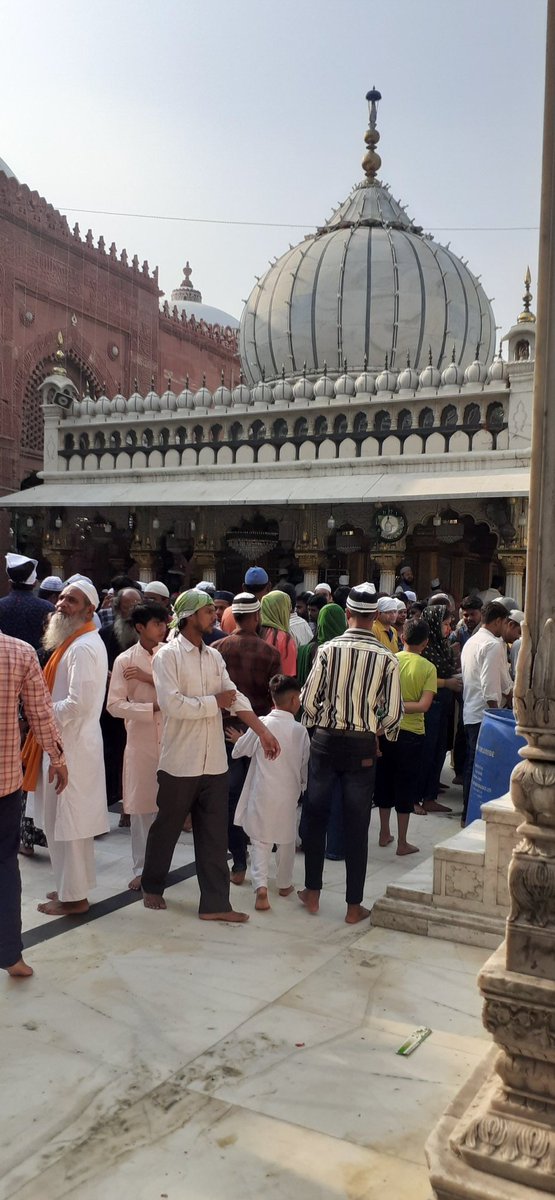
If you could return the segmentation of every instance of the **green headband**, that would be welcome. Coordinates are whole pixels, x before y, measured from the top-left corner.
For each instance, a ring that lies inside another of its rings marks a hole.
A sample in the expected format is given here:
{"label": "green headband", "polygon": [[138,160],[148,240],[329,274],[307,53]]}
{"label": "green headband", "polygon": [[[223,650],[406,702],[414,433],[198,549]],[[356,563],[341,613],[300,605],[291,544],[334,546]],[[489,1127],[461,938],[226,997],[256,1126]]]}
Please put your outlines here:
{"label": "green headband", "polygon": [[175,615],[175,625],[177,625],[184,619],[188,618],[202,608],[208,605],[213,605],[213,599],[207,593],[199,591],[195,589],[190,589],[180,594],[176,599],[173,606]]}

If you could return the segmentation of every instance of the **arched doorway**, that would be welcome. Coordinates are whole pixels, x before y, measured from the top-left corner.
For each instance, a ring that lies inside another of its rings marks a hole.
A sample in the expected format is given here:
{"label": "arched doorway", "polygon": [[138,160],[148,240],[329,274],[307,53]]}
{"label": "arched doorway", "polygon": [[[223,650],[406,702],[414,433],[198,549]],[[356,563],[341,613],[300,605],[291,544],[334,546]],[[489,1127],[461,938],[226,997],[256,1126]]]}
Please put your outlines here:
{"label": "arched doorway", "polygon": [[465,595],[473,591],[479,591],[489,588],[493,575],[504,574],[497,558],[497,537],[486,522],[476,522],[471,515],[462,515],[451,508],[445,508],[416,527],[407,540],[406,558],[411,562],[415,576],[417,594],[425,598],[430,592],[432,580],[439,579],[441,586],[459,601]]}

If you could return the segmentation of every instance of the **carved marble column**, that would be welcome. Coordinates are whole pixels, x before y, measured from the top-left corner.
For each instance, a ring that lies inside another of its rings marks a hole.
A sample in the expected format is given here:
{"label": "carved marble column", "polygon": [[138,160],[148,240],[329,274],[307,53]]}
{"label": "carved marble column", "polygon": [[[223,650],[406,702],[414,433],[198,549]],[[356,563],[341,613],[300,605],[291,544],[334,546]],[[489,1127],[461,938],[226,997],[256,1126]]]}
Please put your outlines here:
{"label": "carved marble column", "polygon": [[506,572],[505,587],[505,595],[516,598],[517,608],[522,609],[523,601],[524,574],[526,569],[526,550],[504,550],[500,549],[498,553],[498,557]]}
{"label": "carved marble column", "polygon": [[379,591],[387,595],[392,595],[395,588],[395,568],[399,555],[398,551],[388,551],[378,550],[373,556],[374,561],[377,563],[380,569]]}
{"label": "carved marble column", "polygon": [[505,943],[487,962],[478,979],[484,998],[484,1022],[499,1050],[493,1070],[487,1075],[462,1116],[450,1129],[449,1151],[438,1127],[428,1146],[436,1198],[527,1197],[555,1193],[555,607],[555,408],[552,397],[555,353],[555,0],[549,0],[538,299],[537,350],[535,369],[526,610],[515,688],[515,708],[519,731],[528,739],[511,779],[511,797],[523,820],[509,870],[511,906]]}
{"label": "carved marble column", "polygon": [[297,561],[304,573],[304,590],[309,591],[313,591],[318,581],[320,554],[318,550],[308,550],[304,549],[296,552]]}

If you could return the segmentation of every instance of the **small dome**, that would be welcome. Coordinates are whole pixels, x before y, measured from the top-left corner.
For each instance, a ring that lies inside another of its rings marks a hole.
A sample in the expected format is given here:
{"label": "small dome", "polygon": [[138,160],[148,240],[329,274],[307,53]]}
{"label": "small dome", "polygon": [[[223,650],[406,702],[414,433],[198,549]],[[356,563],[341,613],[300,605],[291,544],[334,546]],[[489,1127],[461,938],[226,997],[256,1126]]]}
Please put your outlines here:
{"label": "small dome", "polygon": [[229,407],[232,403],[232,394],[230,390],[222,384],[216,390],[213,395],[214,405],[220,407]]}
{"label": "small dome", "polygon": [[127,412],[134,413],[144,413],[144,398],[136,391],[127,399],[126,408]]}
{"label": "small dome", "polygon": [[213,399],[212,394],[204,384],[195,394],[194,399],[194,407],[197,408],[201,407],[204,408],[209,408],[213,407]]}
{"label": "small dome", "polygon": [[193,409],[195,405],[195,400],[194,393],[186,386],[176,399],[176,406],[178,410],[189,409]]}
{"label": "small dome", "polygon": [[92,417],[97,415],[97,408],[96,401],[89,396],[85,396],[81,402],[81,416],[90,416]]}
{"label": "small dome", "polygon": [[121,393],[117,393],[113,398],[111,402],[111,412],[113,415],[120,414],[126,414],[127,408],[125,397]]}
{"label": "small dome", "polygon": [[273,387],[274,401],[281,403],[285,402],[289,402],[293,400],[293,388],[287,379],[281,378]]}
{"label": "small dome", "polygon": [[335,389],[333,381],[325,374],[318,379],[314,385],[314,395],[318,398],[333,398],[335,394]]}
{"label": "small dome", "polygon": [[441,381],[441,376],[439,370],[433,364],[431,360],[431,351],[430,354],[430,360],[427,366],[420,372],[419,379],[419,384],[420,388],[433,389],[439,388]]}
{"label": "small dome", "polygon": [[355,394],[355,380],[346,372],[338,377],[335,383],[335,396],[351,396]]}
{"label": "small dome", "polygon": [[156,412],[160,411],[160,398],[156,392],[152,388],[144,398],[144,412]]}
{"label": "small dome", "polygon": [[180,316],[184,313],[187,318],[193,317],[198,321],[203,321],[209,325],[237,331],[239,327],[239,321],[232,315],[221,309],[202,303],[202,293],[192,284],[192,271],[188,262],[183,270],[184,278],[180,287],[173,290],[171,294],[172,307],[176,308]]}
{"label": "small dome", "polygon": [[73,401],[71,412],[71,415],[78,418],[81,414],[81,401],[77,399]]}
{"label": "small dome", "polygon": [[355,389],[357,394],[374,394],[376,390],[376,374],[371,372],[364,370],[357,378],[355,382]]}
{"label": "small dome", "polygon": [[160,409],[163,411],[175,411],[177,408],[177,398],[175,393],[169,388],[160,396]]}
{"label": "small dome", "polygon": [[464,383],[473,385],[482,384],[486,381],[487,375],[487,369],[484,363],[480,362],[477,355],[475,359],[472,363],[468,365],[464,373]]}
{"label": "small dome", "polygon": [[251,391],[248,386],[241,382],[233,391],[232,396],[233,404],[236,406],[250,406],[253,402]]}
{"label": "small dome", "polygon": [[441,384],[444,386],[461,386],[464,381],[464,373],[462,369],[456,361],[456,354],[455,347],[453,347],[452,358],[451,362],[443,371],[441,375]]}
{"label": "small dome", "polygon": [[293,388],[295,400],[312,400],[314,396],[314,385],[304,376],[298,379]]}
{"label": "small dome", "polygon": [[386,392],[394,393],[397,388],[398,378],[398,373],[388,368],[387,357],[384,370],[377,375],[376,382],[376,390],[381,393]]}
{"label": "small dome", "polygon": [[262,380],[253,390],[253,402],[264,405],[269,405],[274,403],[274,394],[271,386],[263,381]]}
{"label": "small dome", "polygon": [[489,382],[503,382],[507,380],[508,376],[508,368],[506,362],[503,360],[500,349],[498,356],[494,360],[490,366],[487,373],[487,378]]}
{"label": "small dome", "polygon": [[419,385],[419,381],[420,377],[418,372],[410,365],[410,359],[407,359],[407,365],[400,373],[398,379],[398,384],[399,390],[403,390],[416,391]]}
{"label": "small dome", "polygon": [[95,407],[97,415],[104,415],[106,416],[111,415],[112,409],[110,400],[103,394],[97,399]]}
{"label": "small dome", "polygon": [[6,162],[0,157],[0,171],[4,173],[8,178],[16,179],[16,176]]}

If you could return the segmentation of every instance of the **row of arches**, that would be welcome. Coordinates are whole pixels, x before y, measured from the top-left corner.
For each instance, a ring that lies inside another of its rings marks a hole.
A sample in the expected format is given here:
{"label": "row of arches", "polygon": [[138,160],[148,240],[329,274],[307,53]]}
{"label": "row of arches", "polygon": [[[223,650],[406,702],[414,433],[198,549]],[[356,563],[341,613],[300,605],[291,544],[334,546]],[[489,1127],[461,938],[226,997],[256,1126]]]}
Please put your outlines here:
{"label": "row of arches", "polygon": [[455,430],[451,433],[434,430],[425,433],[421,430],[402,434],[398,432],[358,436],[311,438],[284,441],[279,444],[269,441],[209,444],[176,441],[170,446],[125,445],[91,446],[80,440],[79,449],[67,450],[62,455],[67,471],[157,468],[177,468],[183,466],[221,465],[383,457],[449,453],[484,452],[509,448],[507,428],[497,432],[481,427],[473,431]]}
{"label": "row of arches", "polygon": [[[150,449],[156,446],[167,448],[173,445],[180,447],[189,442],[195,445],[216,444],[221,442],[238,443],[246,440],[256,442],[270,440],[280,443],[290,438],[325,437],[331,434],[335,437],[344,437],[350,432],[361,437],[371,430],[378,434],[386,434],[395,428],[400,434],[408,434],[413,428],[426,432],[436,429],[448,431],[458,427],[458,414],[455,405],[448,405],[442,412],[439,426],[435,426],[435,414],[431,408],[423,408],[418,415],[417,424],[413,426],[413,413],[408,409],[401,409],[397,414],[394,425],[392,413],[388,410],[380,410],[375,413],[371,425],[368,412],[355,413],[351,431],[347,415],[339,412],[330,423],[324,414],[317,415],[311,432],[307,417],[299,417],[291,427],[285,418],[277,418],[270,427],[260,418],[254,420],[246,430],[241,422],[236,421],[226,431],[221,424],[213,424],[208,431],[201,424],[190,429],[190,440],[186,428],[181,426],[174,430],[164,427],[158,430],[147,428],[141,431],[130,429],[123,433],[116,429],[107,433],[100,428],[91,436],[86,430],[77,435],[66,433],[64,440],[64,450],[69,453],[77,448],[82,451],[141,447]],[[489,405],[486,413],[485,428],[495,432],[504,428],[505,416],[502,404],[496,402]],[[475,430],[481,426],[480,405],[473,403],[465,407],[462,424],[462,429]]]}

